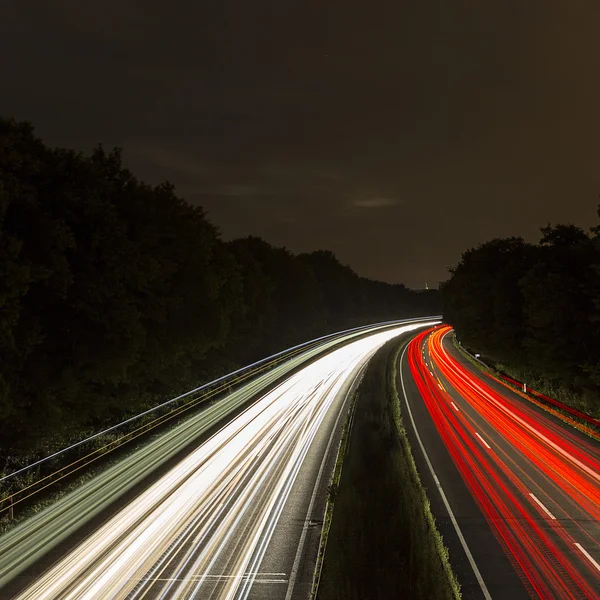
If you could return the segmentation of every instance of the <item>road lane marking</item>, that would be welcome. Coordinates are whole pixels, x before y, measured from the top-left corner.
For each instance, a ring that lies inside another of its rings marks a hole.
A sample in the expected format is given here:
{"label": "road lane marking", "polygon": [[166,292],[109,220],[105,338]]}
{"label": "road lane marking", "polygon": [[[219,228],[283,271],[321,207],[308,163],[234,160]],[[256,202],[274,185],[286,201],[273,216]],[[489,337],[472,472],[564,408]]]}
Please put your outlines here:
{"label": "road lane marking", "polygon": [[585,556],[593,565],[599,572],[600,570],[600,565],[579,543],[575,543],[575,545]]}
{"label": "road lane marking", "polygon": [[551,519],[556,520],[556,518],[546,507],[534,494],[530,492],[529,494],[531,497],[542,509]]}
{"label": "road lane marking", "polygon": [[400,359],[399,368],[402,388],[411,423],[417,440],[440,495],[465,553],[486,600],[493,600],[489,592],[460,528],[443,489],[427,453],[421,438],[418,432],[405,388],[402,367],[402,363],[408,347],[408,343],[405,347]]}
{"label": "road lane marking", "polygon": [[451,404],[456,411],[459,412],[459,410],[456,404],[452,401],[451,400]]}
{"label": "road lane marking", "polygon": [[[123,588],[123,574],[127,572],[135,572],[134,569],[147,568],[146,560],[158,558],[163,553],[163,549],[169,550],[168,544],[172,540],[177,541],[179,528],[187,525],[188,514],[173,508],[177,505],[175,501],[181,502],[181,506],[185,505],[186,513],[189,507],[194,509],[189,514],[189,518],[193,520],[197,514],[195,506],[199,505],[199,511],[212,512],[214,511],[212,504],[218,495],[211,486],[208,492],[204,491],[212,480],[215,484],[221,486],[223,482],[234,476],[232,472],[226,471],[220,466],[221,458],[226,458],[228,457],[219,455],[215,460],[211,459],[213,461],[205,468],[210,469],[209,474],[210,478],[205,477],[204,475],[200,476],[198,484],[190,484],[189,480],[197,477],[198,469],[197,465],[190,471],[186,468],[191,465],[185,465],[185,460],[176,465],[177,468],[172,469],[165,473],[165,476],[155,477],[155,483],[151,486],[155,490],[159,489],[166,494],[168,489],[168,501],[160,511],[155,511],[160,514],[153,515],[149,512],[149,508],[145,507],[140,501],[144,498],[151,502],[153,507],[158,505],[156,499],[159,494],[153,492],[147,495],[148,489],[136,497],[136,501],[126,506],[117,513],[113,511],[114,515],[110,517],[102,527],[90,536],[71,552],[61,559],[61,561],[54,566],[58,569],[62,563],[65,566],[61,573],[73,574],[73,581],[69,584],[74,590],[76,585],[79,589],[83,585],[95,586],[94,589],[99,589],[99,585],[103,585],[103,582],[107,582],[105,593],[97,592],[103,597],[114,597],[110,590],[119,591]],[[0,584],[6,579],[13,576],[12,565],[17,564],[16,570],[26,568],[25,559],[29,560],[35,558],[33,553],[37,552],[42,553],[36,549],[41,548],[48,538],[50,544],[54,543],[53,537],[57,540],[56,543],[60,540],[60,536],[65,536],[68,529],[73,530],[76,525],[71,521],[76,517],[69,514],[70,509],[64,510],[64,505],[61,500],[56,506],[60,509],[62,505],[62,510],[53,512],[53,521],[50,523],[53,530],[43,536],[33,532],[34,537],[31,538],[30,531],[26,529],[24,533],[22,527],[12,532],[9,544],[0,544],[2,553],[0,568]],[[97,490],[99,495],[108,497],[112,494],[113,490],[105,485],[105,481],[103,478],[98,485],[91,489],[90,498],[82,500],[78,498],[68,501],[75,503],[89,502],[84,507],[92,518],[97,511],[104,508],[103,504],[95,496]],[[139,469],[146,469],[145,462],[140,462],[140,466],[132,465],[127,463],[123,466],[119,465],[119,469],[115,472],[120,476],[122,471],[126,472],[127,476],[124,480],[126,484],[138,473]],[[89,574],[95,566],[92,561],[96,562],[101,560],[105,562],[106,568],[98,572],[99,576]],[[264,439],[269,440],[269,435],[279,435],[278,431],[283,430],[291,433],[292,429],[283,429],[284,419],[278,419],[274,422],[283,424],[272,434],[268,429]],[[215,429],[219,426],[219,431],[209,439],[214,441],[208,444],[212,448],[213,442],[227,431],[226,427],[222,428],[222,423],[218,423]],[[240,444],[244,451],[249,450],[254,451],[254,447],[261,448],[262,443],[253,442],[255,437],[250,438],[254,445],[250,446],[250,442]],[[150,535],[154,535],[156,531],[162,536],[150,547],[144,543],[146,538]],[[256,392],[260,390],[260,381],[259,384],[254,383],[248,388],[244,387],[244,395],[249,397],[251,392]],[[162,464],[156,457],[156,452],[152,457],[148,457],[143,454],[144,460],[152,463],[149,468]],[[127,528],[127,535],[130,539],[127,540],[127,545],[124,544],[122,550],[117,547],[121,542],[121,540],[126,540],[125,533],[121,534],[117,527]],[[21,546],[18,550],[13,550],[14,544],[13,542],[14,538],[27,539],[26,544]],[[219,540],[217,536],[222,536],[221,529],[221,522],[214,522],[218,527],[217,533],[210,543],[216,546]],[[42,579],[48,581],[48,586],[53,585],[57,580],[53,577],[52,572],[47,572]],[[186,478],[182,484],[175,490],[171,491],[170,486],[180,481],[176,478],[180,475]],[[181,447],[182,442],[179,435],[175,441],[169,439],[169,443],[173,443],[175,449]],[[240,464],[240,457],[238,456],[231,464],[232,468],[238,469]],[[76,515],[79,519],[77,526],[81,525],[81,506],[77,503],[76,507],[79,514]],[[267,460],[263,460],[261,455],[262,462],[260,466],[265,465],[264,469],[271,468]],[[184,488],[191,487],[191,494],[188,501],[186,500],[187,494]],[[207,502],[200,504],[202,498],[200,494],[207,493]],[[249,495],[252,491],[250,483],[243,491]],[[258,427],[259,418],[255,417],[251,427]],[[228,516],[228,521],[231,521],[237,509],[237,503],[235,510],[232,509],[231,517]],[[273,372],[283,373],[282,367],[277,367]],[[213,413],[211,408],[211,418],[217,418],[218,411]],[[139,506],[137,511],[129,510],[135,504]],[[113,573],[117,576],[112,581],[107,580]],[[167,521],[173,521],[173,526],[169,531],[166,527],[171,525]],[[114,536],[109,543],[105,543],[108,536]],[[234,449],[227,453],[233,459]],[[299,364],[299,359],[294,359],[291,364]],[[170,455],[159,451],[160,456],[168,456]],[[56,597],[56,593],[48,592],[49,596]],[[147,521],[143,523],[142,518],[146,519],[146,514],[149,515]],[[207,449],[208,439],[202,446]],[[130,518],[135,511],[135,521]],[[208,568],[201,572],[207,573],[211,572]],[[172,449],[167,446],[166,450],[172,453]],[[71,592],[74,596],[79,595],[76,591]],[[269,423],[262,424],[265,426],[273,427]],[[221,417],[227,411],[220,411]],[[33,584],[35,585],[40,584],[40,579]],[[282,390],[281,386],[277,386],[276,390]],[[192,427],[186,424],[186,430]],[[141,561],[144,561],[143,566],[138,567],[137,564],[143,565]],[[6,546],[8,551],[7,556],[5,554]],[[133,566],[125,565],[126,561]],[[311,427],[315,420],[311,419]],[[228,407],[235,406],[232,402]],[[302,402],[300,396],[297,402]],[[229,403],[229,397],[224,402]],[[389,334],[394,334],[394,330],[392,330]],[[230,443],[223,440],[219,440],[225,443]],[[93,556],[95,551],[98,557]],[[110,481],[111,486],[116,485]],[[165,439],[161,443],[166,444]],[[193,471],[193,475],[188,474]],[[137,552],[139,548],[142,552]],[[128,467],[129,471],[124,470]],[[166,460],[166,457],[160,460]],[[46,544],[44,550],[48,547]],[[193,422],[197,422],[194,418]],[[97,535],[101,530],[101,534]],[[32,591],[32,595],[36,594]],[[206,562],[203,557],[203,562]]]}
{"label": "road lane marking", "polygon": [[332,445],[338,429],[339,423],[348,399],[349,394],[357,389],[354,386],[355,382],[361,379],[370,360],[370,355],[368,359],[363,365],[352,382],[345,397],[331,432],[314,486],[305,521],[290,574],[287,592],[284,600],[290,600],[294,591],[295,584],[299,569],[300,563],[304,550],[306,537],[309,527],[307,524],[311,521],[310,517],[319,491],[321,481],[325,467],[328,460]]}
{"label": "road lane marking", "polygon": [[488,449],[491,449],[491,447],[478,432],[475,432],[475,434]]}

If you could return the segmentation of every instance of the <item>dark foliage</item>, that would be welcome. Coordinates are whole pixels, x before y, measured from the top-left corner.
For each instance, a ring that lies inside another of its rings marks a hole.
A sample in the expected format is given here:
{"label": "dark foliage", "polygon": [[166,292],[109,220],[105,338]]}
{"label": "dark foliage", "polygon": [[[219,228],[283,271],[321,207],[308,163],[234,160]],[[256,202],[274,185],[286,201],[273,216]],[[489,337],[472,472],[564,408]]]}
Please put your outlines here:
{"label": "dark foliage", "polygon": [[578,397],[588,411],[598,415],[600,408],[600,230],[596,229],[589,234],[572,224],[542,227],[542,238],[536,246],[517,238],[494,240],[464,253],[460,262],[452,271],[452,276],[442,287],[445,319],[454,326],[461,342],[524,378],[532,378],[546,389],[557,393],[566,400]]}
{"label": "dark foliage", "polygon": [[254,237],[223,243],[202,210],[179,198],[170,183],[152,187],[137,180],[122,164],[120,152],[97,149],[89,156],[45,146],[34,134],[31,125],[0,119],[0,461],[5,464],[7,454],[25,460],[136,412],[143,407],[268,354],[333,330],[373,321],[439,312],[436,294],[418,294],[401,286],[368,281],[339,263],[333,254],[324,251],[298,257]]}

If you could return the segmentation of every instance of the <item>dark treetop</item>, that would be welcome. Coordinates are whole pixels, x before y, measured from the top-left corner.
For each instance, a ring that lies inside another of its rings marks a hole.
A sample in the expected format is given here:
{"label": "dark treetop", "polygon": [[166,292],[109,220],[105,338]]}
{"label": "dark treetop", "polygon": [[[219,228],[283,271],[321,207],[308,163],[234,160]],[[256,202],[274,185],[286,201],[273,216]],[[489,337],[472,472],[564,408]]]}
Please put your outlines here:
{"label": "dark treetop", "polygon": [[278,350],[347,327],[388,319],[438,313],[438,292],[414,292],[404,287],[361,278],[325,250],[297,256],[252,236],[223,243],[202,210],[178,197],[170,184],[151,186],[141,182],[121,165],[120,152],[97,149],[88,157],[69,150],[48,148],[34,136],[30,125],[0,119],[0,459],[8,450],[17,457],[54,448],[159,401]]}

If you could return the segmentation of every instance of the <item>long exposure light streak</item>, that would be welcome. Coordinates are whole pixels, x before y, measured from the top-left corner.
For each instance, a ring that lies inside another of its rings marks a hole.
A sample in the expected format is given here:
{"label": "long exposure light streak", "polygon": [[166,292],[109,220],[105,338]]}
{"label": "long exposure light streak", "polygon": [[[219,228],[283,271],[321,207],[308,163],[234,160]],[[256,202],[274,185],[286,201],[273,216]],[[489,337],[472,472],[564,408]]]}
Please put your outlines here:
{"label": "long exposure light streak", "polygon": [[[420,322],[377,333],[350,343],[318,359],[285,380],[234,418],[74,548],[17,597],[22,600],[190,598],[247,598],[258,573],[266,549],[303,461],[320,427],[351,375],[386,341],[405,332],[423,326]],[[13,563],[18,560],[18,551],[12,544]],[[286,579],[275,577],[273,585],[283,585]],[[3,545],[0,539],[0,568],[3,560]]]}
{"label": "long exposure light streak", "polygon": [[449,327],[441,327],[418,334],[410,344],[407,353],[411,373],[439,433],[464,480],[479,505],[491,528],[532,596],[543,598],[600,598],[600,573],[595,566],[600,559],[600,446],[592,440],[578,434],[508,390],[501,393],[477,376],[450,351],[448,339]]}

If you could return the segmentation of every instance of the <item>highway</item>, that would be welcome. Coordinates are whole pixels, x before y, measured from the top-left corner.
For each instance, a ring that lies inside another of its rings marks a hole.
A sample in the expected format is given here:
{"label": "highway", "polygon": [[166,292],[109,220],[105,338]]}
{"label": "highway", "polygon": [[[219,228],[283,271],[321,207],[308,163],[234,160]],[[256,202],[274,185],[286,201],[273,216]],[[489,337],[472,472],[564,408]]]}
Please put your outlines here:
{"label": "highway", "polygon": [[463,598],[540,598],[591,599],[600,597],[600,443],[578,431],[515,392],[480,373],[454,348],[450,327],[441,326],[416,336],[401,357],[400,384],[404,391],[403,412],[417,464],[432,504],[432,509],[450,552],[452,564],[463,587]]}
{"label": "highway", "polygon": [[[414,323],[348,337],[348,343],[306,364],[318,351],[276,368],[160,436],[47,509],[23,523],[0,539],[0,597],[34,600],[77,599],[283,598],[308,598],[327,484],[348,392],[364,365],[380,345],[394,337],[424,326]],[[190,452],[150,484],[143,485],[146,476],[195,440],[200,440]],[[232,409],[259,397],[229,419]],[[334,341],[323,347],[334,348]]]}

